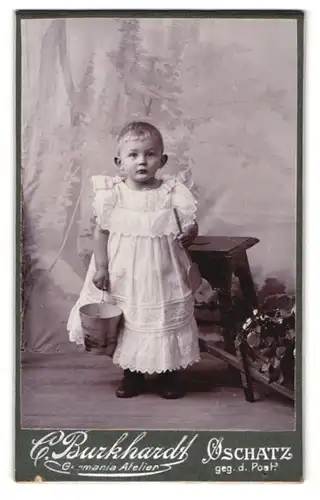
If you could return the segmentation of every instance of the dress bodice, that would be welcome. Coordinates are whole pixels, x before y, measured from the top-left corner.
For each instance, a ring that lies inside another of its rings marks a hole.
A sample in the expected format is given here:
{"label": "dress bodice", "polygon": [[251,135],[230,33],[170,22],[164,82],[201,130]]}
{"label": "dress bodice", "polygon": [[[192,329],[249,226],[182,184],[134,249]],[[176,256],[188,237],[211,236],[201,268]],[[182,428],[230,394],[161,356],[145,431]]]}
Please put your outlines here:
{"label": "dress bodice", "polygon": [[136,236],[160,236],[179,233],[173,209],[177,209],[180,221],[183,229],[194,222],[196,211],[196,201],[189,188],[176,178],[165,179],[158,188],[147,190],[134,190],[128,187],[120,177],[96,176],[92,178],[95,195],[93,206],[97,221],[101,228],[114,232]]}

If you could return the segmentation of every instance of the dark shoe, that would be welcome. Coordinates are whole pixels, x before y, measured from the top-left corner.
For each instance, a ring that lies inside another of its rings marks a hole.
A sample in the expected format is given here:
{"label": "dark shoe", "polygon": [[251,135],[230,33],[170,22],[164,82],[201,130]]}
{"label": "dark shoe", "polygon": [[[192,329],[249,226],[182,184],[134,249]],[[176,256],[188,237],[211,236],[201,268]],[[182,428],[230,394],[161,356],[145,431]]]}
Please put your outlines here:
{"label": "dark shoe", "polygon": [[182,397],[186,394],[180,383],[176,372],[166,372],[162,375],[162,379],[160,382],[160,395],[165,399],[177,399]]}
{"label": "dark shoe", "polygon": [[116,396],[119,398],[129,398],[137,396],[143,392],[144,378],[143,374],[136,372],[130,372],[129,370],[125,370],[123,379],[121,381],[119,386],[116,391]]}

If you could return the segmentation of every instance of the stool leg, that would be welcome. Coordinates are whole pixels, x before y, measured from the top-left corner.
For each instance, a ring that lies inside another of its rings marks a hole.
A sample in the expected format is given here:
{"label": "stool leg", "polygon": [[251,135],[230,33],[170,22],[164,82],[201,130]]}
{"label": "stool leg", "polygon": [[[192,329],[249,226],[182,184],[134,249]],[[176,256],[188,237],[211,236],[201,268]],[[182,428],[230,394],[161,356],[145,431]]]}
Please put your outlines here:
{"label": "stool leg", "polygon": [[[224,264],[220,269],[221,271],[220,279],[218,283],[220,290],[220,296],[219,301],[222,314],[222,321],[224,333],[223,332],[224,342],[224,347],[225,351],[234,356],[236,356],[236,350],[234,342],[235,340],[235,329],[232,305],[231,289],[232,275],[232,263],[231,259],[227,259]],[[237,387],[240,383],[243,386],[238,369],[233,366],[228,364],[228,371],[230,379]]]}
{"label": "stool leg", "polygon": [[237,356],[239,364],[242,364],[244,372],[241,369],[240,373],[242,388],[243,388],[246,401],[251,402],[255,402],[252,382],[252,378],[250,372],[246,353],[245,348],[243,342],[241,342],[237,350]]}
{"label": "stool leg", "polygon": [[234,271],[235,276],[239,279],[239,281],[245,304],[247,314],[250,315],[252,311],[252,309],[257,308],[258,304],[257,296],[254,283],[251,272],[247,256],[246,251],[243,251],[237,259],[237,264]]}

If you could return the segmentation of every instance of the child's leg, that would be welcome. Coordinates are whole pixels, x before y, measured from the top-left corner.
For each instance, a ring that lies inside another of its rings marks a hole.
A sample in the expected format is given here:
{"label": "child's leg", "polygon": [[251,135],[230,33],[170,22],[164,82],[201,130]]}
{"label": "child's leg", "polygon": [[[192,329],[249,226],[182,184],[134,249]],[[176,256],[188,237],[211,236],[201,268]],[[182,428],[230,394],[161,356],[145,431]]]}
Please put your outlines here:
{"label": "child's leg", "polygon": [[134,371],[124,370],[124,374],[119,386],[116,391],[116,396],[120,398],[130,398],[138,395],[142,393],[144,388],[144,377],[143,373]]}
{"label": "child's leg", "polygon": [[160,394],[163,398],[168,399],[177,399],[183,397],[185,393],[179,379],[179,373],[176,371],[167,371],[161,374],[160,385]]}

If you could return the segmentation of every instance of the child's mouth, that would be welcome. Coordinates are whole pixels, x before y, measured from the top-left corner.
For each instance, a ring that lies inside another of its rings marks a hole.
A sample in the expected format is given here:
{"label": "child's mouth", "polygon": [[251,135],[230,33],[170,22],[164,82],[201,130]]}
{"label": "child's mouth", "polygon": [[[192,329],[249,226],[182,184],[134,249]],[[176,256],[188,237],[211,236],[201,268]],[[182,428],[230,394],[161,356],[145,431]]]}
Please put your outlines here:
{"label": "child's mouth", "polygon": [[145,169],[140,169],[135,172],[138,174],[147,174],[147,170]]}

